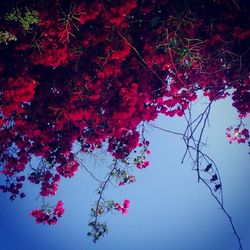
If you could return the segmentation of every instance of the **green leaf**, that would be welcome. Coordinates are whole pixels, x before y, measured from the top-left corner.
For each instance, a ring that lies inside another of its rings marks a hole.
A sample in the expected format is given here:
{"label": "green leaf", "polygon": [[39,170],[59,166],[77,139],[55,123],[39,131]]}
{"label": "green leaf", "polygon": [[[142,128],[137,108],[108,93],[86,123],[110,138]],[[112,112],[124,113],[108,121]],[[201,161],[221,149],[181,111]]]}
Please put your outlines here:
{"label": "green leaf", "polygon": [[17,40],[16,36],[7,31],[0,31],[0,44],[3,43],[5,43],[7,45],[9,41],[15,41]]}
{"label": "green leaf", "polygon": [[108,206],[111,210],[112,209],[114,205],[114,201],[113,200],[109,200],[108,202]]}

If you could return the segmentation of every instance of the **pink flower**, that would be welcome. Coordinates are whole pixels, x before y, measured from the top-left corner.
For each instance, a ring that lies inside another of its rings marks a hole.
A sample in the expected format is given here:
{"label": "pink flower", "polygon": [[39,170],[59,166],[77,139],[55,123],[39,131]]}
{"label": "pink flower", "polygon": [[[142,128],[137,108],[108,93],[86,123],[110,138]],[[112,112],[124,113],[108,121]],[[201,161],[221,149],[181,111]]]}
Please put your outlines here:
{"label": "pink flower", "polygon": [[35,218],[37,223],[41,223],[45,224],[52,225],[56,224],[59,217],[63,217],[62,216],[64,213],[63,202],[59,200],[54,210],[50,207],[44,207],[41,209],[36,209],[32,211],[31,211],[30,215]]}
{"label": "pink flower", "polygon": [[62,216],[64,213],[63,202],[62,201],[58,201],[58,202],[55,209],[54,210],[53,215],[57,216],[58,217],[62,217]]}
{"label": "pink flower", "polygon": [[136,167],[140,169],[145,168],[149,166],[149,161],[146,161],[142,162],[138,162],[136,165]]}
{"label": "pink flower", "polygon": [[129,208],[130,204],[130,201],[126,199],[124,201],[123,207],[124,205],[124,208]]}
{"label": "pink flower", "polygon": [[145,168],[149,166],[149,161],[145,161],[143,164],[144,169]]}
{"label": "pink flower", "polygon": [[244,128],[245,129],[241,130],[238,128],[240,127],[234,128],[232,126],[226,129],[227,133],[226,131],[226,136],[229,140],[230,143],[235,142],[240,143],[244,143],[248,141],[250,136],[249,137],[249,133],[248,129]]}
{"label": "pink flower", "polygon": [[130,201],[126,199],[125,198],[123,205],[122,205],[119,203],[115,203],[114,205],[115,209],[122,212],[123,215],[124,213],[124,215],[128,213],[128,209],[130,205]]}

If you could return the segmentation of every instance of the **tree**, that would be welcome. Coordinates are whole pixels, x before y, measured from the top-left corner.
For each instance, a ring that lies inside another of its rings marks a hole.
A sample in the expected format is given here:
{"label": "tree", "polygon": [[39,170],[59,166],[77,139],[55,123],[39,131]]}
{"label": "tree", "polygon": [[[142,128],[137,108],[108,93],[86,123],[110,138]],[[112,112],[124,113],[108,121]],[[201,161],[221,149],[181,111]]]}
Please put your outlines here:
{"label": "tree", "polygon": [[[54,206],[45,204],[44,199],[55,195],[61,177],[72,178],[80,166],[91,172],[81,159],[81,154],[90,154],[98,148],[109,152],[113,159],[108,169],[107,178],[99,183],[97,204],[92,208],[89,235],[96,241],[107,232],[107,225],[99,220],[102,214],[116,209],[126,215],[129,207],[129,200],[125,199],[123,203],[104,199],[104,192],[111,179],[116,179],[119,185],[135,182],[135,178],[129,171],[134,167],[142,169],[150,165],[145,156],[150,153],[149,144],[145,137],[145,126],[153,126],[150,122],[155,120],[161,113],[172,119],[177,115],[187,120],[187,129],[182,133],[160,129],[182,136],[186,149],[183,160],[190,156],[199,181],[206,185],[227,216],[241,248],[241,242],[230,216],[224,208],[222,192],[222,183],[216,163],[202,150],[204,129],[208,121],[210,109],[214,102],[224,98],[232,98],[234,107],[238,111],[240,122],[236,127],[229,127],[227,133],[230,142],[246,143],[249,139],[249,133],[243,122],[250,112],[249,37],[249,5],[243,1],[187,1],[156,1],[152,0],[104,1],[41,1],[1,2],[0,43],[0,75],[1,89],[0,96],[1,172],[6,178],[5,184],[1,186],[1,191],[10,193],[11,200],[26,196],[21,190],[23,182],[27,180],[40,186],[40,193],[43,203],[41,209],[35,209],[31,213],[38,223],[55,224],[64,212],[62,200]],[[207,96],[208,106],[196,119],[192,119],[192,104],[200,96]],[[40,160],[38,165],[31,165],[31,160],[35,157]]]}

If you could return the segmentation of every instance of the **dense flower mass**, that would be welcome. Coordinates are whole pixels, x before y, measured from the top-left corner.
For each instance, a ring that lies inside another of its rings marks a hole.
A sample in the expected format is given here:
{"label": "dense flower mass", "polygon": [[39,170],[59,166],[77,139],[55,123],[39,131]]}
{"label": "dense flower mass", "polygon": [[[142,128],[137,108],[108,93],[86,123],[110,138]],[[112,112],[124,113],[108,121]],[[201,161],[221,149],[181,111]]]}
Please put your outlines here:
{"label": "dense flower mass", "polygon": [[[3,192],[9,192],[12,199],[26,196],[21,190],[23,181],[27,180],[40,186],[40,194],[43,198],[55,195],[60,181],[60,177],[72,178],[79,169],[79,154],[91,154],[96,149],[105,149],[122,167],[115,166],[106,182],[101,184],[100,194],[111,178],[116,178],[120,186],[135,181],[135,177],[127,172],[131,167],[141,169],[148,167],[149,142],[144,138],[144,124],[155,120],[160,113],[168,117],[183,116],[193,102],[197,100],[198,95],[206,96],[208,104],[230,96],[233,102],[233,106],[238,112],[240,119],[246,118],[250,112],[250,98],[249,43],[250,39],[249,22],[249,4],[239,0],[239,8],[230,1],[217,0],[211,1],[182,1],[166,0],[158,1],[152,0],[92,1],[33,0],[29,1],[0,1],[0,171],[6,178],[6,183],[0,187]],[[39,223],[54,224],[63,213],[62,202],[53,210],[46,208],[34,210],[31,214]],[[249,138],[248,130],[244,129],[227,133],[229,141],[246,142]],[[93,236],[95,240],[99,238],[99,234],[107,231],[105,225],[97,224],[97,217],[92,224],[94,231]],[[116,203],[115,208],[124,214],[128,213],[129,201],[125,200],[123,205]],[[30,167],[33,157],[40,160],[39,165]],[[74,151],[75,142],[80,148],[78,152]],[[28,172],[28,179],[23,178]]]}

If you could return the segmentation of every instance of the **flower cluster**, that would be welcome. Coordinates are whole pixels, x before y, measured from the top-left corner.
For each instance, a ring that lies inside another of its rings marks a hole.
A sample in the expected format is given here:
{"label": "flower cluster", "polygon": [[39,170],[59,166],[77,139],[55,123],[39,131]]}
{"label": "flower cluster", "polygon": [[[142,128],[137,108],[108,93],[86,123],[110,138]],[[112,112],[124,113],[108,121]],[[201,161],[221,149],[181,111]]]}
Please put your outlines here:
{"label": "flower cluster", "polygon": [[119,186],[122,186],[128,183],[128,184],[132,183],[136,181],[135,176],[131,175],[127,175],[126,173],[122,175],[123,180],[119,182]]}
{"label": "flower cluster", "polygon": [[124,215],[128,213],[128,210],[130,205],[130,201],[126,199],[125,199],[123,203],[124,204],[116,203],[118,202],[114,203],[114,208],[119,211],[123,213],[121,214],[125,214]]}
{"label": "flower cluster", "polygon": [[75,160],[73,160],[66,164],[58,166],[57,168],[57,172],[61,175],[67,178],[69,177],[70,178],[74,176],[74,175],[77,171],[79,166],[79,162],[78,162]]}
{"label": "flower cluster", "polygon": [[44,205],[42,208],[43,209],[36,209],[32,211],[31,211],[30,215],[35,218],[37,223],[40,224],[40,223],[44,224],[53,225],[57,223],[59,217],[60,219],[64,213],[63,203],[62,201],[58,201],[58,202],[54,209],[50,207]]}
{"label": "flower cluster", "polygon": [[3,109],[3,114],[5,118],[6,119],[12,116],[14,112],[18,114],[23,113],[24,111],[23,104],[30,102],[34,95],[37,82],[29,77],[25,76],[19,76],[18,78],[14,78],[12,77],[8,78],[8,82],[6,86],[3,87],[4,92],[3,97],[3,99],[6,104],[4,111]]}
{"label": "flower cluster", "polygon": [[150,163],[147,159],[146,161],[146,154],[148,155],[150,154],[150,150],[148,150],[149,145],[149,141],[148,141],[144,139],[143,140],[140,144],[139,142],[139,148],[141,148],[140,153],[134,158],[134,162],[136,166],[138,169],[142,169],[147,167],[151,164]]}
{"label": "flower cluster", "polygon": [[244,143],[248,141],[250,137],[249,132],[247,128],[240,129],[239,127],[235,128],[234,128],[231,126],[226,129],[226,136],[229,140],[230,143],[235,142],[240,143]]}
{"label": "flower cluster", "polygon": [[38,171],[32,172],[28,178],[29,181],[35,184],[37,184],[41,183],[41,188],[40,195],[43,196],[55,195],[58,187],[58,183],[60,180],[60,175],[56,174],[54,175],[49,171],[48,170],[42,173]]}
{"label": "flower cluster", "polygon": [[15,177],[17,178],[10,180],[12,179],[7,179],[5,185],[0,185],[0,190],[1,190],[5,193],[7,192],[11,194],[10,196],[10,200],[14,200],[19,194],[20,198],[24,198],[25,196],[26,195],[22,192],[20,192],[21,187],[22,188],[24,180],[25,180],[25,176],[21,176],[19,177]]}
{"label": "flower cluster", "polygon": [[[123,185],[132,183],[136,181],[136,180],[135,176],[128,173],[128,171],[124,170],[122,170],[118,168],[119,169],[117,169],[112,172],[112,176],[115,177],[116,177],[116,181],[118,182],[119,186],[123,186]],[[121,162],[126,166],[130,164],[128,159],[125,159]]]}

